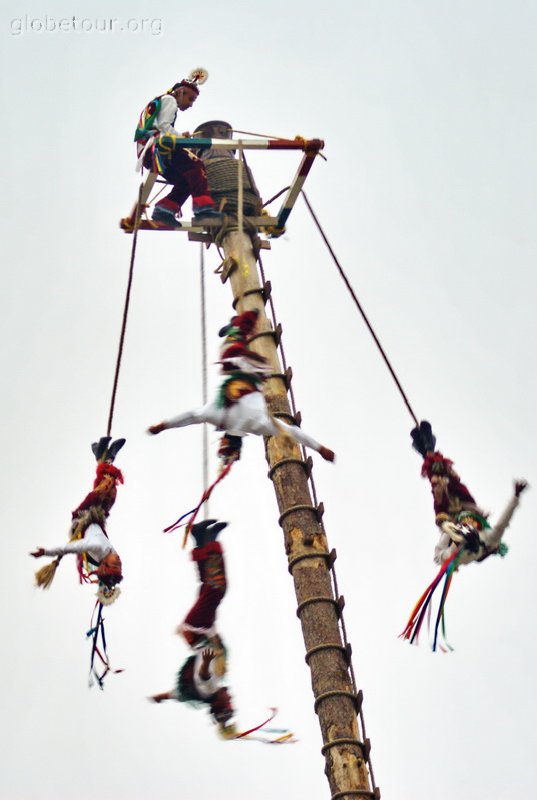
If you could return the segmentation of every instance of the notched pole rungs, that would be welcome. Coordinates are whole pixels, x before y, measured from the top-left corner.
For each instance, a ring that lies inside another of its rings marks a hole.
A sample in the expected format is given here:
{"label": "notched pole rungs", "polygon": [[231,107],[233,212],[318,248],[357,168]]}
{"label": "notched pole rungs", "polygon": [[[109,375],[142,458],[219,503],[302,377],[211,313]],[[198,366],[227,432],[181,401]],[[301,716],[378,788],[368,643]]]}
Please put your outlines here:
{"label": "notched pole rungs", "polygon": [[289,561],[288,566],[288,571],[292,574],[295,566],[302,561],[310,559],[316,559],[323,558],[329,560],[330,554],[326,552],[316,552],[314,553],[303,553],[295,557]]}
{"label": "notched pole rungs", "polygon": [[363,701],[363,695],[361,689],[357,694],[347,690],[331,690],[326,692],[325,692],[316,697],[314,705],[315,713],[318,713],[318,706],[324,701],[331,698],[343,696],[351,699],[358,713]]}
{"label": "notched pole rungs", "polygon": [[[278,346],[280,342],[282,333],[282,327],[278,322],[276,329],[271,329],[259,332],[252,337],[248,341],[248,346],[257,339],[262,338],[271,337],[274,341],[276,346]],[[277,377],[282,377],[280,373],[277,373]]]}
{"label": "notched pole rungs", "polygon": [[311,464],[301,459],[293,458],[284,458],[279,461],[272,466],[268,473],[268,478],[272,480],[275,473],[277,469],[285,465],[290,464],[298,464],[303,468],[305,473],[308,478],[311,473]]}
{"label": "notched pole rungs", "polygon": [[[272,288],[270,281],[266,281],[263,287],[258,287],[247,290],[233,299],[232,304],[234,309],[236,309],[240,301],[249,296],[259,294],[265,305],[271,295]],[[253,341],[258,334],[257,334],[249,339],[249,342]]]}
{"label": "notched pole rungs", "polygon": [[[283,411],[276,411],[272,413],[272,417],[283,419],[288,422],[292,425],[296,425],[296,418],[291,412]],[[269,377],[279,377],[283,379],[285,377],[281,374],[274,374]]]}
{"label": "notched pole rungs", "polygon": [[342,800],[348,797],[354,797],[363,798],[366,800],[380,800],[381,796],[379,788],[377,786],[373,791],[352,789],[344,791],[340,791],[331,796],[331,800]]}
{"label": "notched pole rungs", "polygon": [[333,747],[344,745],[352,745],[358,747],[362,752],[364,760],[367,760],[368,754],[365,753],[368,749],[368,744],[357,739],[348,737],[341,738],[335,739],[324,744],[320,751],[324,755]]}
{"label": "notched pole rungs", "polygon": [[296,610],[296,615],[300,618],[302,610],[310,605],[317,603],[327,603],[333,605],[335,608],[337,614],[337,602],[334,598],[327,596],[315,596],[306,599],[299,604]]}
{"label": "notched pole rungs", "polygon": [[302,511],[311,511],[315,516],[318,522],[321,522],[322,516],[324,512],[324,507],[321,502],[317,507],[307,504],[299,504],[289,507],[283,511],[278,520],[279,525],[281,526],[286,517],[295,512]]}
{"label": "notched pole rungs", "polygon": [[312,648],[306,652],[305,657],[305,661],[309,666],[309,661],[312,655],[321,652],[331,650],[336,650],[343,653],[346,657],[346,648],[338,643],[327,643],[323,644],[320,644]]}

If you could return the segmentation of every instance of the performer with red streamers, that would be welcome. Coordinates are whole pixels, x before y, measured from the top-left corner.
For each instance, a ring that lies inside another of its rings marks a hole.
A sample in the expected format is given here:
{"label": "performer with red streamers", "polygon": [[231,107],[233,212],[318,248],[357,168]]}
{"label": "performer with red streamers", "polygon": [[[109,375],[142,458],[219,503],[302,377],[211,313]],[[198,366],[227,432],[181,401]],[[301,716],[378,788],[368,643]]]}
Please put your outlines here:
{"label": "performer with red streamers", "polygon": [[438,564],[442,564],[451,557],[462,543],[462,550],[458,564],[465,564],[475,561],[481,562],[489,556],[498,554],[503,557],[507,552],[507,547],[502,540],[504,534],[519,503],[520,494],[528,487],[528,482],[522,479],[514,481],[514,491],[512,497],[503,513],[495,525],[491,527],[486,517],[477,511],[471,510],[462,510],[457,516],[456,523],[443,522],[441,526],[442,532],[436,546],[434,559]]}
{"label": "performer with red streamers", "polygon": [[502,540],[505,531],[519,502],[520,495],[529,485],[524,479],[514,481],[514,493],[507,507],[496,524],[492,528],[485,513],[478,507],[472,495],[452,467],[453,462],[435,450],[436,441],[429,422],[423,420],[418,427],[412,430],[413,447],[423,456],[422,476],[430,478],[436,521],[441,531],[434,553],[434,560],[441,566],[438,574],[417,602],[401,636],[413,643],[417,643],[422,624],[431,608],[431,602],[436,589],[444,581],[435,623],[432,649],[436,651],[440,624],[447,648],[452,649],[445,639],[444,609],[452,578],[460,565],[475,561],[481,562],[491,555],[505,556],[508,549]]}
{"label": "performer with red streamers", "polygon": [[[87,637],[92,639],[90,666],[90,685],[96,680],[101,689],[105,677],[112,670],[108,658],[104,626],[103,607],[112,604],[120,594],[119,584],[123,579],[121,559],[109,540],[105,525],[106,520],[116,499],[117,483],[123,483],[122,473],[111,463],[125,442],[122,438],[111,443],[111,437],[107,436],[92,445],[92,450],[98,462],[93,489],[72,513],[71,536],[69,542],[62,546],[51,548],[39,547],[29,554],[34,557],[53,556],[57,558],[36,572],[36,585],[42,588],[50,588],[57,568],[64,554],[76,554],[77,564],[80,582],[98,584],[97,599]],[[101,662],[101,672],[96,666],[96,658]]]}
{"label": "performer with red streamers", "polygon": [[227,586],[223,553],[221,545],[216,539],[220,531],[226,527],[227,523],[214,520],[206,520],[193,525],[191,532],[197,546],[192,550],[192,560],[196,563],[201,583],[197,599],[182,623],[178,627],[177,632],[182,635],[190,647],[194,648],[205,644],[217,635],[215,624],[216,612],[219,605],[226,592]]}
{"label": "performer with red streamers", "polygon": [[229,690],[224,684],[227,668],[227,651],[215,626],[216,613],[227,587],[222,547],[216,540],[220,531],[226,527],[227,523],[214,520],[206,520],[192,526],[191,532],[196,544],[192,552],[192,559],[197,564],[201,583],[198,598],[177,630],[193,650],[193,654],[187,659],[178,672],[176,685],[173,689],[152,695],[149,699],[157,703],[172,699],[195,707],[208,709],[221,737],[230,740],[253,739],[268,744],[282,744],[296,741],[289,730],[266,728],[276,714],[276,709],[272,709],[269,717],[259,724],[239,732],[233,720],[235,714]]}
{"label": "performer with red streamers", "polygon": [[51,548],[39,547],[29,555],[38,558],[44,556],[56,556],[55,560],[41,569],[36,574],[36,584],[42,588],[49,588],[53,579],[58,565],[65,554],[76,554],[80,582],[99,583],[97,597],[102,604],[111,604],[119,595],[120,591],[118,585],[123,578],[120,558],[110,542],[105,526],[106,520],[115,501],[117,492],[117,483],[123,483],[122,473],[113,464],[114,459],[126,440],[122,438],[111,443],[111,437],[103,437],[91,446],[98,463],[93,489],[72,513],[71,535],[69,542],[62,546]]}
{"label": "performer with red streamers", "polygon": [[192,559],[197,565],[201,583],[198,598],[177,630],[194,652],[181,667],[178,673],[176,687],[171,690],[153,695],[150,699],[158,703],[168,699],[188,703],[196,707],[208,707],[221,735],[225,737],[234,736],[236,732],[232,720],[234,712],[228,689],[223,683],[227,669],[226,650],[215,626],[216,613],[227,587],[222,547],[216,539],[220,531],[226,527],[227,523],[214,520],[206,520],[194,525],[191,530],[196,546],[192,552]]}
{"label": "performer with red streamers", "polygon": [[435,561],[440,565],[452,554],[459,544],[464,546],[458,563],[462,564],[477,560],[481,561],[489,555],[498,553],[503,556],[508,549],[500,543],[504,533],[519,502],[520,495],[527,487],[527,482],[523,479],[515,481],[513,497],[497,524],[492,529],[487,520],[487,515],[478,507],[474,498],[453,468],[453,462],[436,450],[436,440],[429,422],[423,420],[419,426],[411,431],[413,446],[424,458],[421,474],[429,479],[432,491],[436,523],[442,532],[435,549]]}

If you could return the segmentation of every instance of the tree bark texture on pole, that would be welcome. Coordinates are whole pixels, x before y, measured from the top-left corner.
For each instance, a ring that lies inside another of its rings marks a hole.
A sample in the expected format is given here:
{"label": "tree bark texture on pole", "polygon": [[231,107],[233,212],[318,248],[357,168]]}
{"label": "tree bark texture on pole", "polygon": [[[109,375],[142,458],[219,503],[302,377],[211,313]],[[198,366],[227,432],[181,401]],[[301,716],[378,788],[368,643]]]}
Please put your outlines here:
{"label": "tree bark texture on pole", "polygon": [[[285,434],[265,440],[266,456],[277,499],[290,571],[293,578],[298,605],[297,614],[301,623],[317,713],[322,734],[326,773],[334,800],[373,797],[367,765],[367,743],[359,742],[358,716],[362,696],[354,693],[349,673],[348,654],[342,642],[339,620],[341,600],[334,597],[330,572],[330,557],[327,540],[321,524],[321,511],[313,506],[308,481],[311,460],[304,461],[299,446]],[[229,279],[233,294],[233,303],[238,313],[250,309],[257,309],[259,313],[256,337],[252,343],[252,349],[264,356],[272,370],[272,376],[265,383],[264,393],[270,413],[294,424],[287,393],[289,376],[283,375],[277,351],[277,335],[265,313],[265,289],[261,285],[254,252],[249,235],[231,229],[223,238],[225,272],[221,280]]]}

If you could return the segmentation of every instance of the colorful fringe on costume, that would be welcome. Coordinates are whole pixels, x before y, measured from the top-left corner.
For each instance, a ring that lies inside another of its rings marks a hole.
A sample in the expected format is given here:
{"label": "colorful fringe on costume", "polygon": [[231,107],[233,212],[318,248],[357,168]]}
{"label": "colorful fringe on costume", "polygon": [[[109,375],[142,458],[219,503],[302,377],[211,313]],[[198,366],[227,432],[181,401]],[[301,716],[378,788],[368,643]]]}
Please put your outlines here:
{"label": "colorful fringe on costume", "polygon": [[[292,732],[287,729],[265,728],[275,717],[277,713],[277,709],[273,708],[269,717],[262,723],[243,732],[230,735],[223,734],[225,739],[234,740],[247,739],[251,741],[257,741],[268,744],[286,744],[295,743],[297,740]],[[253,734],[261,730],[270,736],[253,736]],[[277,734],[276,738],[270,738]]]}
{"label": "colorful fringe on costume", "polygon": [[150,137],[154,132],[153,126],[162,104],[161,96],[150,101],[143,110],[140,116],[134,136],[134,141],[143,143],[147,142]]}
{"label": "colorful fringe on costume", "polygon": [[[171,525],[162,530],[166,533],[171,532],[186,524],[182,547],[185,548],[190,531],[203,504],[208,500],[217,484],[225,478],[230,471],[233,464],[237,458],[232,458],[226,465],[217,478],[204,492],[197,506],[179,517],[179,519]],[[186,523],[181,522],[186,518],[184,517],[190,517]]]}
{"label": "colorful fringe on costume", "polygon": [[[91,652],[89,678],[88,683],[90,688],[96,681],[100,689],[104,689],[104,679],[109,672],[117,673],[121,673],[123,669],[112,669],[109,662],[104,624],[103,611],[103,604],[97,600],[95,605],[91,620],[91,627],[86,633],[86,637],[92,639],[92,648]],[[105,669],[99,674],[95,662],[97,657]],[[95,612],[97,611],[97,618],[94,625]],[[101,642],[101,648],[99,648],[99,637]]]}
{"label": "colorful fringe on costume", "polygon": [[[439,628],[441,623],[442,638],[448,651],[453,649],[446,640],[444,612],[445,604],[453,575],[457,568],[464,548],[460,546],[442,565],[436,577],[423,593],[416,604],[404,630],[399,637],[410,641],[411,644],[418,644],[419,635],[426,613],[428,617],[428,629],[430,625],[431,601],[435,591],[444,577],[444,583],[435,622],[432,649],[434,653],[437,649]],[[440,644],[440,648],[445,652],[445,648]]]}

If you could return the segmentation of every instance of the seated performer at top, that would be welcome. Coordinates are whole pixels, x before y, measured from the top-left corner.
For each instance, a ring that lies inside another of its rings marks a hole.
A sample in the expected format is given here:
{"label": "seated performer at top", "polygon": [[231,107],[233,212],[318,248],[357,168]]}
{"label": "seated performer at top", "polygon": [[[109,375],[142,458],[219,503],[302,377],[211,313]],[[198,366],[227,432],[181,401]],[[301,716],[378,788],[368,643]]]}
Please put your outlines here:
{"label": "seated performer at top", "polygon": [[193,217],[195,221],[208,218],[215,219],[222,219],[223,215],[217,211],[208,186],[205,168],[202,161],[190,150],[177,146],[177,139],[189,137],[189,133],[179,133],[174,127],[177,113],[188,110],[199,96],[199,85],[204,83],[209,75],[204,69],[192,70],[188,78],[174,84],[172,88],[165,93],[152,99],[142,112],[135,134],[139,163],[149,170],[158,171],[167,182],[173,185],[172,190],[155,204],[152,219],[169,227],[181,227],[177,217],[181,211],[181,207],[188,197],[192,195]]}
{"label": "seated performer at top", "polygon": [[220,363],[225,377],[220,387],[216,400],[196,409],[151,426],[147,433],[157,434],[167,429],[210,422],[229,436],[240,438],[249,433],[265,436],[275,436],[285,433],[301,444],[318,452],[325,460],[334,461],[335,457],[333,451],[322,445],[298,427],[274,418],[269,412],[261,387],[262,382],[268,377],[270,370],[264,358],[249,348],[247,337],[255,328],[259,312],[252,310],[233,317],[230,324],[221,329],[220,335],[225,337]]}
{"label": "seated performer at top", "polygon": [[514,493],[508,505],[498,521],[492,528],[485,513],[477,506],[476,502],[453,468],[453,462],[436,450],[436,439],[432,432],[430,423],[422,421],[418,427],[412,430],[413,446],[424,458],[421,474],[429,479],[432,490],[436,522],[441,531],[434,553],[434,560],[441,565],[460,547],[462,551],[457,563],[464,564],[474,561],[482,561],[490,555],[505,555],[507,548],[501,540],[519,503],[520,494],[528,487],[527,481],[522,479],[514,482]]}

